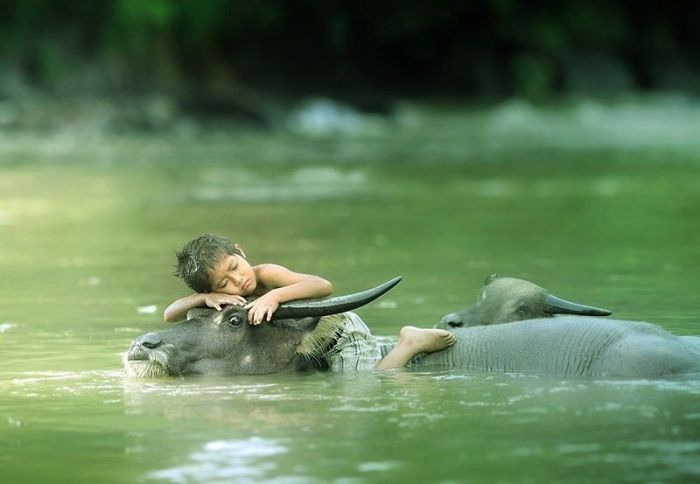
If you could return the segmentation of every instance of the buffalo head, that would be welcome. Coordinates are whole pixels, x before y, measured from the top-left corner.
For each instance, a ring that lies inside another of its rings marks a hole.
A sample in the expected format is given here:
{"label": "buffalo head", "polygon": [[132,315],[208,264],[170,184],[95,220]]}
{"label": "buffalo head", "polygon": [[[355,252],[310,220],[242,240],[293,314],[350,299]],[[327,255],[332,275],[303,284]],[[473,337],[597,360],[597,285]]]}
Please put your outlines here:
{"label": "buffalo head", "polygon": [[442,317],[436,328],[449,329],[459,327],[498,324],[531,319],[551,317],[560,314],[569,314],[591,316],[607,316],[613,313],[608,310],[566,301],[551,294],[545,289],[525,280],[513,278],[499,277],[493,274],[486,278],[476,303],[461,311],[450,313]]}

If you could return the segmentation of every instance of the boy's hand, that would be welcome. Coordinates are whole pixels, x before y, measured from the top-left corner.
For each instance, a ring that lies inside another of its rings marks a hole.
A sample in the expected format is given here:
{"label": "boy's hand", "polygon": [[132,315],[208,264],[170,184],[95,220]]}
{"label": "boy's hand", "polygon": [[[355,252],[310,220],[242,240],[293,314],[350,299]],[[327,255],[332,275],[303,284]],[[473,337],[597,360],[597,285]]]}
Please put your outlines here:
{"label": "boy's hand", "polygon": [[226,293],[209,293],[203,294],[204,298],[204,303],[209,307],[216,309],[217,311],[221,311],[221,306],[226,304],[242,306],[246,304],[246,300],[242,296],[225,294]]}
{"label": "boy's hand", "polygon": [[257,325],[264,321],[270,321],[274,313],[279,306],[279,302],[270,292],[247,304],[245,307],[248,311],[248,319],[252,324]]}

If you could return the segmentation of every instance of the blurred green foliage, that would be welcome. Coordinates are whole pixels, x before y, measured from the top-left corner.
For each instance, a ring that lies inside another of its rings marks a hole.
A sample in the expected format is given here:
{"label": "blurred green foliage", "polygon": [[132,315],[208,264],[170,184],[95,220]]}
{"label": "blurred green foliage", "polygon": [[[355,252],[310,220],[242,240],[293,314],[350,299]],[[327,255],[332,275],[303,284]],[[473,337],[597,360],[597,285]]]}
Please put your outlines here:
{"label": "blurred green foliage", "polygon": [[581,0],[518,2],[511,0],[459,0],[356,2],[289,0],[266,2],[247,0],[0,0],[0,95],[5,88],[2,81],[11,75],[29,84],[56,90],[106,89],[118,90],[210,88],[217,85],[253,85],[276,89],[299,91],[358,89],[394,90],[406,93],[443,92],[464,95],[498,96],[519,95],[534,98],[552,93],[591,90],[679,87],[692,90],[698,87],[700,60],[700,3],[688,1],[665,2],[660,0],[590,2]]}

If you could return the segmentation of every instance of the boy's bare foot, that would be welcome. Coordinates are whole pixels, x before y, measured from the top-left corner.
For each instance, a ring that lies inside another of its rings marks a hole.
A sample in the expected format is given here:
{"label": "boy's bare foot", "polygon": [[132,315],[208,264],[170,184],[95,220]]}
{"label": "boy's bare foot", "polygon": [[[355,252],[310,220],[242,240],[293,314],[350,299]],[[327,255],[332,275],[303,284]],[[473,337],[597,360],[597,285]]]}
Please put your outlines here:
{"label": "boy's bare foot", "polygon": [[444,349],[455,344],[455,336],[450,332],[440,329],[425,329],[412,326],[405,326],[401,328],[399,335],[398,346],[403,346],[412,350],[416,354],[423,352],[432,352]]}
{"label": "boy's bare foot", "polygon": [[399,333],[399,339],[397,345],[381,360],[377,364],[376,368],[381,370],[395,368],[401,368],[406,366],[410,359],[420,353],[427,352],[432,352],[444,349],[455,344],[455,338],[453,334],[447,331],[439,329],[424,329],[411,326],[404,326]]}

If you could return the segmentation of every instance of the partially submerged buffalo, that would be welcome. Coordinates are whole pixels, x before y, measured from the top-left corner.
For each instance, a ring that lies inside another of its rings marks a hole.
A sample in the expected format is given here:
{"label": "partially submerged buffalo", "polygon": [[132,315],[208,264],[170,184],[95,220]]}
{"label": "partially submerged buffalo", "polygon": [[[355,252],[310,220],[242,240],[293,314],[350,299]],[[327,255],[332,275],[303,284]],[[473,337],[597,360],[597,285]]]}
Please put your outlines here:
{"label": "partially submerged buffalo", "polygon": [[426,367],[460,368],[492,372],[532,372],[540,374],[558,376],[655,378],[690,373],[700,373],[700,338],[690,336],[678,337],[651,323],[617,320],[580,316],[563,316],[555,318],[534,319],[502,324],[457,328],[453,330],[457,340],[454,346],[445,350],[425,355],[417,364]]}
{"label": "partially submerged buffalo", "polygon": [[227,306],[220,311],[202,308],[190,311],[189,319],[166,329],[145,334],[134,340],[124,357],[124,365],[129,376],[142,377],[189,375],[222,375],[261,374],[312,369],[322,369],[328,366],[316,356],[335,342],[336,329],[333,320],[324,320],[319,324],[320,317],[350,311],[366,304],[381,296],[400,282],[401,278],[397,277],[381,285],[363,292],[320,300],[303,300],[281,304],[273,316],[272,321],[259,325],[248,324],[247,311],[240,306]]}
{"label": "partially submerged buffalo", "polygon": [[[574,315],[551,318],[550,305],[544,304],[535,313],[535,319],[526,319],[533,311],[527,312],[525,320],[514,322],[480,320],[481,326],[450,327],[458,339],[454,346],[416,359],[413,367],[449,368],[491,372],[528,372],[556,376],[609,377],[660,377],[700,372],[700,338],[675,336],[653,324]],[[398,278],[363,293],[317,301],[298,301],[280,306],[272,322],[257,326],[247,324],[246,313],[240,306],[230,306],[221,311],[201,310],[191,319],[168,329],[143,335],[134,341],[123,359],[128,375],[140,377],[199,374],[208,375],[256,374],[322,368],[324,363],[316,356],[333,343],[336,327],[318,322],[320,316],[354,309],[371,301],[398,283]],[[486,292],[486,299],[492,299],[490,307],[498,308],[519,307],[523,301],[535,304],[545,291],[540,288],[529,298],[499,290]],[[515,287],[538,286],[512,278],[508,283]],[[573,307],[591,308],[566,301],[569,314]],[[464,313],[480,313],[482,309],[468,309]],[[594,308],[593,315],[610,312]],[[591,314],[590,309],[584,309],[582,314]],[[487,281],[487,288],[497,280]]]}

